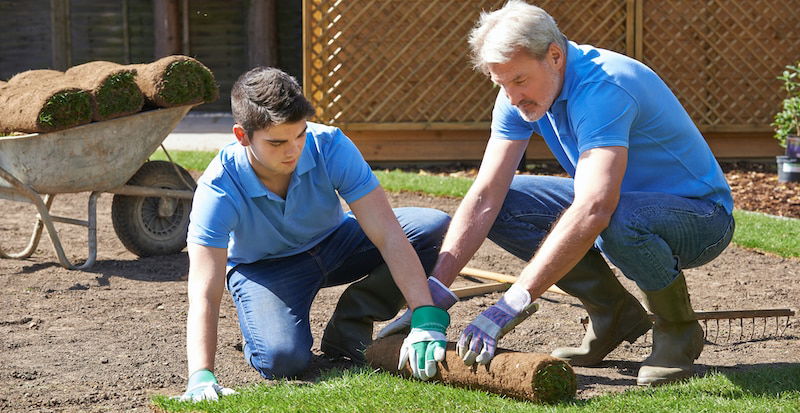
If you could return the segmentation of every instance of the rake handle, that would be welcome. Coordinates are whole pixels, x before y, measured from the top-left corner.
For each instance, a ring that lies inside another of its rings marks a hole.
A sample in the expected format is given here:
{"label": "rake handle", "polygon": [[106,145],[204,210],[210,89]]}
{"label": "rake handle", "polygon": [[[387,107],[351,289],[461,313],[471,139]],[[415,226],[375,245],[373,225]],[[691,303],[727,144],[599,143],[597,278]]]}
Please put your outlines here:
{"label": "rake handle", "polygon": [[[495,272],[468,267],[464,267],[460,272],[460,275],[484,279],[487,280],[497,281],[499,284],[489,284],[485,287],[493,286],[494,289],[489,288],[487,291],[482,293],[483,294],[499,291],[509,288],[508,284],[512,284],[517,281],[517,277],[507,275]],[[549,292],[564,295],[570,295],[565,292],[555,285],[553,285],[546,290]],[[500,287],[506,285],[504,289]]]}

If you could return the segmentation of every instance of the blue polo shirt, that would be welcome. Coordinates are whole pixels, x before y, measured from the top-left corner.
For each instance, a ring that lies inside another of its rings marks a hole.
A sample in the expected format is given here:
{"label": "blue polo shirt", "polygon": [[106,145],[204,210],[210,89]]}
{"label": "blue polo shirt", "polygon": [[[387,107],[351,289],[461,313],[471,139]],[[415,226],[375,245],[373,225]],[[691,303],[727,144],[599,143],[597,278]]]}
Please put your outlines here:
{"label": "blue polo shirt", "polygon": [[568,42],[566,67],[562,90],[547,113],[538,122],[527,122],[502,91],[498,94],[492,116],[491,138],[498,139],[525,140],[530,138],[532,132],[541,136],[563,168],[573,177],[580,153],[593,148],[612,146],[628,147],[628,165],[622,184],[622,192],[642,191],[667,193],[689,198],[706,199],[722,205],[730,213],[734,207],[730,189],[718,164],[706,142],[679,101],[659,76],[644,64],[628,57],[611,51]]}
{"label": "blue polo shirt", "polygon": [[248,160],[245,147],[237,143],[229,144],[215,157],[199,180],[194,197],[187,240],[192,244],[228,249],[228,269],[240,263],[251,263],[263,259],[290,256],[310,249],[338,228],[345,218],[337,193],[348,203],[354,202],[378,187],[378,181],[354,144],[337,128],[308,122],[305,146],[292,175],[285,200],[267,189],[256,175]]}

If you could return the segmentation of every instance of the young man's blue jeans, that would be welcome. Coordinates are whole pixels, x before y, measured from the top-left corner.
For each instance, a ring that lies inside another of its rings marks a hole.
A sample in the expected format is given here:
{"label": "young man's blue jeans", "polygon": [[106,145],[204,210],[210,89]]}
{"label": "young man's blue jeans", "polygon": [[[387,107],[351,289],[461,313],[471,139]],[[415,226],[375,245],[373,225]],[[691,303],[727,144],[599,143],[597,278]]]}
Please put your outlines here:
{"label": "young man's blue jeans", "polygon": [[[236,307],[244,341],[243,349],[246,360],[265,378],[289,377],[298,374],[307,366],[311,358],[312,339],[309,317],[311,303],[321,288],[345,284],[358,280],[384,264],[381,254],[367,237],[353,216],[348,214],[346,221],[332,234],[308,251],[292,256],[237,265],[228,273],[228,287]],[[449,216],[439,210],[423,208],[398,208],[393,210],[407,237],[416,251],[427,274],[435,263],[443,237],[449,223]],[[364,314],[376,320],[387,320],[393,317],[402,304],[402,296],[395,285],[389,281],[389,291],[376,291],[376,295],[390,295],[397,303],[391,305],[391,314]],[[362,310],[369,312],[368,304]]]}
{"label": "young man's blue jeans", "polygon": [[[624,192],[621,196],[616,210],[609,225],[598,237],[594,246],[628,278],[636,282],[639,288],[646,291],[660,290],[670,284],[683,269],[700,266],[716,258],[730,242],[734,229],[733,217],[722,206],[706,200],[691,199],[663,193],[641,192]],[[574,200],[574,179],[546,176],[519,175],[514,178],[499,215],[489,234],[489,238],[503,248],[525,261],[530,260],[555,221]]]}

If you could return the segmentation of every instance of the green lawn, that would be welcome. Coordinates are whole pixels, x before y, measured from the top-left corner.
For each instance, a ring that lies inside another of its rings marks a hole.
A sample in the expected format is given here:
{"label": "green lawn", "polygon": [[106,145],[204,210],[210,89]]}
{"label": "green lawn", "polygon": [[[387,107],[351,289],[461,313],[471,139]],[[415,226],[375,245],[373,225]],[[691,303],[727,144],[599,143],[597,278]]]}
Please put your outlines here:
{"label": "green lawn", "polygon": [[205,411],[210,412],[454,412],[589,412],[593,413],[650,412],[800,412],[800,365],[790,365],[777,368],[758,368],[742,372],[714,373],[682,383],[655,388],[634,389],[618,394],[609,394],[582,401],[571,400],[554,405],[546,406],[510,399],[480,391],[469,390],[399,378],[385,373],[375,372],[365,368],[341,371],[330,371],[313,384],[300,385],[283,382],[276,385],[257,385],[240,389],[240,394],[223,398],[218,402],[183,403],[160,396],[153,399],[154,405],[169,412]]}

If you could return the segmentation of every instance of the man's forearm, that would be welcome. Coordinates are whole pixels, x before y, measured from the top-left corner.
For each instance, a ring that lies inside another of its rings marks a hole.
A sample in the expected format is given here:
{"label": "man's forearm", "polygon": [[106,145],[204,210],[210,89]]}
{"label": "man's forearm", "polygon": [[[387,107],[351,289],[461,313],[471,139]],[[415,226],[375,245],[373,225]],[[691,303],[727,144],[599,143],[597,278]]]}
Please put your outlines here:
{"label": "man's forearm", "polygon": [[476,252],[486,238],[490,229],[498,214],[499,208],[492,206],[486,198],[478,194],[468,194],[462,202],[451,222],[443,242],[437,262],[432,274],[444,284],[448,286],[453,283],[459,272]]}
{"label": "man's forearm", "polygon": [[410,309],[425,305],[432,305],[432,301],[428,287],[424,270],[415,251],[402,232],[403,231],[399,231],[399,236],[395,236],[393,241],[388,243],[380,251],[388,267],[392,274],[394,280],[404,297]]}
{"label": "man's forearm", "polygon": [[191,303],[187,317],[187,360],[189,373],[202,369],[214,370],[216,347],[217,349],[217,336],[219,313],[219,302],[214,305],[213,300],[201,299]]}

